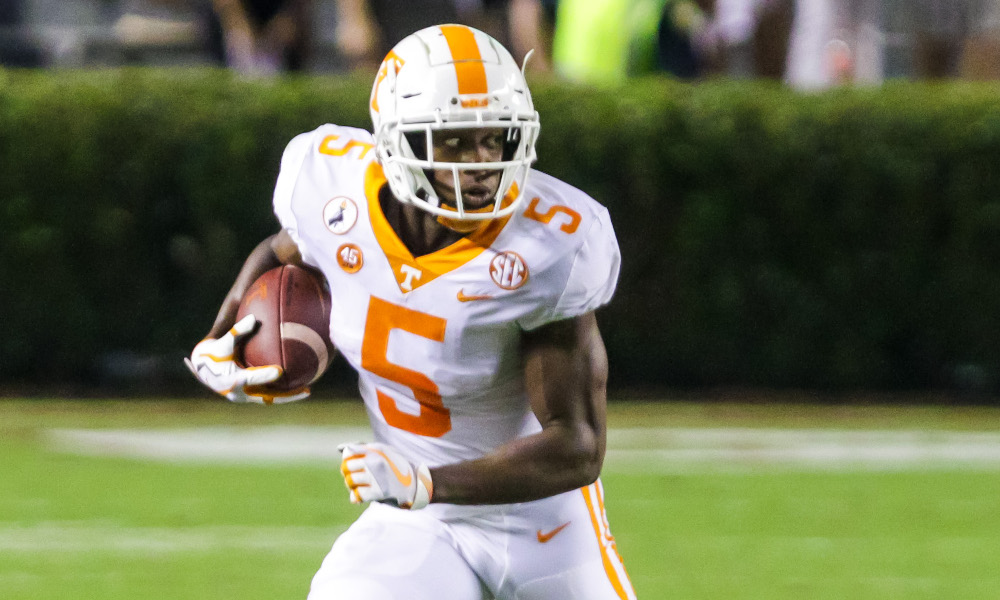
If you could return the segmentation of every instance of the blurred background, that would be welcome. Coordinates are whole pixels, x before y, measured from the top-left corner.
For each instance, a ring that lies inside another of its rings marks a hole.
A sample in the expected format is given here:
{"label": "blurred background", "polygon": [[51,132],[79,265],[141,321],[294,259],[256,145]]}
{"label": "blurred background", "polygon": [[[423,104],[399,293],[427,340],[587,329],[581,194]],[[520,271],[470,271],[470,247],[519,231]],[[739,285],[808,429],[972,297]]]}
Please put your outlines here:
{"label": "blurred background", "polygon": [[779,79],[796,88],[814,89],[849,83],[876,84],[892,78],[922,79],[935,78],[993,79],[998,76],[997,44],[1000,39],[1000,9],[994,0],[468,0],[423,0],[404,2],[376,0],[6,0],[0,10],[0,58],[5,66],[34,68],[225,65],[246,73],[268,75],[286,71],[333,73],[374,68],[395,41],[420,28],[444,22],[459,22],[483,29],[508,46],[518,58],[535,49],[528,69],[586,82],[618,82],[629,76],[660,72],[684,79],[715,77]]}
{"label": "blurred background", "polygon": [[[966,401],[989,402],[1000,387],[1000,270],[1000,208],[996,167],[1000,154],[1000,1],[992,0],[267,0],[4,0],[0,8],[0,160],[4,334],[0,340],[0,395],[199,394],[180,361],[205,332],[243,259],[258,241],[276,229],[269,201],[281,151],[291,137],[327,121],[368,128],[367,96],[374,69],[394,42],[420,27],[448,21],[478,26],[506,44],[518,58],[534,50],[526,66],[543,123],[538,167],[580,187],[610,207],[625,259],[618,297],[601,315],[617,394],[639,397],[666,389],[804,389],[822,392],[943,392]],[[353,377],[339,364],[322,385],[353,387]]]}

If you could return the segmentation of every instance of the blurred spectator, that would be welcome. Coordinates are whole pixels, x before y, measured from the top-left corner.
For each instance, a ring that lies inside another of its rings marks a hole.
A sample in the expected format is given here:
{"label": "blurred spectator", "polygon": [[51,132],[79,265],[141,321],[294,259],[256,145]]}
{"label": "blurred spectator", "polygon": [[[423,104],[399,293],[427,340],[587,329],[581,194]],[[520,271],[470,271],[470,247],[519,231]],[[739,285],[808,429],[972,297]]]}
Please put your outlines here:
{"label": "blurred spectator", "polygon": [[968,79],[993,80],[1000,79],[1000,1],[994,0],[987,4],[976,29],[969,34],[963,49],[963,53],[960,63],[960,73]]}
{"label": "blurred spectator", "polygon": [[527,67],[529,71],[548,73],[552,71],[552,41],[558,0],[510,0],[508,8],[509,46],[516,60],[523,61],[529,51],[534,51]]}
{"label": "blurred spectator", "polygon": [[700,48],[698,44],[704,42],[714,0],[677,0],[667,3],[663,10],[658,28],[657,47],[657,63],[660,70],[683,79],[691,79],[701,76],[705,70],[704,48]]}
{"label": "blurred spectator", "polygon": [[336,0],[337,7],[336,30],[335,37],[337,49],[345,64],[343,66],[348,70],[363,70],[367,72],[373,71],[385,55],[379,53],[384,49],[381,40],[382,33],[372,14],[368,0]]}
{"label": "blurred spectator", "polygon": [[758,77],[781,80],[786,72],[790,38],[796,7],[796,0],[765,0],[758,8],[753,36],[753,54],[754,74]]}
{"label": "blurred spectator", "polygon": [[347,68],[373,70],[373,65],[378,65],[389,51],[398,41],[417,30],[438,24],[460,22],[455,0],[408,0],[404,2],[389,0],[337,0],[338,6],[337,45],[347,64]]}
{"label": "blurred spectator", "polygon": [[914,30],[914,64],[917,76],[923,78],[941,78],[965,75],[963,61],[968,51],[971,60],[966,66],[972,73],[996,71],[996,54],[984,61],[971,59],[971,55],[987,50],[990,40],[996,34],[990,35],[988,17],[997,10],[994,0],[918,0],[913,2]]}
{"label": "blurred spectator", "polygon": [[698,49],[703,56],[708,71],[734,78],[763,78],[780,79],[784,76],[794,15],[796,10],[794,0],[711,0],[705,3],[712,18],[698,40]]}
{"label": "blurred spectator", "polygon": [[799,0],[789,57],[788,83],[802,89],[816,89],[844,83],[861,83],[878,84],[887,78],[902,77],[915,79],[956,77],[982,79],[1000,78],[1000,0]]}
{"label": "blurred spectator", "polygon": [[373,70],[398,40],[419,29],[441,23],[460,23],[481,29],[510,48],[517,61],[522,61],[529,50],[535,50],[528,68],[537,71],[551,70],[550,47],[556,0],[415,0],[402,4],[388,0],[337,0],[337,46],[349,69]]}
{"label": "blurred spectator", "polygon": [[[456,22],[470,26],[485,32],[501,43],[505,47],[511,47],[511,36],[509,14],[512,0],[453,0],[457,14]],[[524,57],[514,55],[515,60],[519,61]]]}
{"label": "blurred spectator", "polygon": [[119,15],[112,26],[113,35],[108,41],[120,55],[119,61],[123,63],[146,64],[171,64],[204,62],[204,28],[199,17],[199,0],[118,0]]}
{"label": "blurred spectator", "polygon": [[618,83],[630,76],[652,71],[656,64],[656,46],[657,30],[667,0],[559,0],[556,16],[552,55],[555,72],[571,80],[593,83]]}
{"label": "blurred spectator", "polygon": [[[850,62],[849,47],[846,51],[848,56],[843,56],[845,51],[841,45],[837,43],[837,31],[843,24],[843,13],[838,11],[834,0],[799,0],[790,39],[785,81],[794,87],[805,90],[826,88],[847,76],[843,73],[838,73],[834,68],[831,52],[838,51],[842,54],[842,60]],[[842,65],[842,69],[849,70],[850,65]]]}
{"label": "blurred spectator", "polygon": [[221,62],[243,73],[265,75],[286,71],[302,70],[306,65],[310,47],[311,21],[310,16],[311,0],[212,0],[209,37],[212,54]]}
{"label": "blurred spectator", "polygon": [[3,0],[0,4],[0,65],[12,67],[37,67],[42,65],[44,61],[40,48],[27,36],[24,27],[24,0]]}
{"label": "blurred spectator", "polygon": [[738,78],[764,77],[778,79],[784,75],[790,34],[795,10],[794,0],[560,0],[557,14],[553,56],[557,72],[571,79],[594,82],[616,82],[630,76],[662,70],[682,78],[692,78],[704,75],[721,75]]}

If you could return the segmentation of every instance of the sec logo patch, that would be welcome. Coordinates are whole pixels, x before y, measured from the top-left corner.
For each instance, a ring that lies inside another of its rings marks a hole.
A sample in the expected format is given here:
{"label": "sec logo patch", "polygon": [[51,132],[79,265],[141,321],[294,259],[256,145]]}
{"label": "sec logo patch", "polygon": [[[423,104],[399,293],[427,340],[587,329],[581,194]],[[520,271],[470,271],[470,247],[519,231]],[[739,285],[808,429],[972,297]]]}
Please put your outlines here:
{"label": "sec logo patch", "polygon": [[358,209],[354,201],[346,197],[335,197],[326,204],[323,211],[324,222],[329,231],[338,235],[342,235],[351,229],[356,222],[358,217]]}
{"label": "sec logo patch", "polygon": [[518,288],[528,281],[529,271],[525,262],[516,252],[506,251],[498,254],[493,258],[490,264],[490,273],[491,277],[498,287],[508,290],[513,290]]}

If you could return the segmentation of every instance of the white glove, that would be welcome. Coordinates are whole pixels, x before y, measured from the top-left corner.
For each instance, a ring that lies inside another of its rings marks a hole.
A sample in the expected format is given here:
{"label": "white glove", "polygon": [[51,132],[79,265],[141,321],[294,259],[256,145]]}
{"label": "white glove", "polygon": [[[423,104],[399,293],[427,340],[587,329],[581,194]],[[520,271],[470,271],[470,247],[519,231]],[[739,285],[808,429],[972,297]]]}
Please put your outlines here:
{"label": "white glove", "polygon": [[268,404],[290,402],[308,397],[309,389],[286,395],[277,394],[273,392],[251,387],[260,386],[275,381],[282,375],[283,369],[277,365],[242,368],[234,360],[234,350],[237,342],[254,331],[256,320],[253,315],[247,315],[233,326],[227,333],[217,339],[208,338],[195,345],[190,358],[184,358],[185,364],[198,380],[213,391],[225,397],[232,402],[243,403],[251,402]]}
{"label": "white glove", "polygon": [[350,493],[351,502],[355,504],[366,502],[377,501],[403,508],[413,510],[425,507],[430,501],[433,491],[433,485],[428,467],[424,464],[416,465],[407,460],[400,452],[390,446],[379,443],[343,443],[338,448],[342,453],[341,471]]}

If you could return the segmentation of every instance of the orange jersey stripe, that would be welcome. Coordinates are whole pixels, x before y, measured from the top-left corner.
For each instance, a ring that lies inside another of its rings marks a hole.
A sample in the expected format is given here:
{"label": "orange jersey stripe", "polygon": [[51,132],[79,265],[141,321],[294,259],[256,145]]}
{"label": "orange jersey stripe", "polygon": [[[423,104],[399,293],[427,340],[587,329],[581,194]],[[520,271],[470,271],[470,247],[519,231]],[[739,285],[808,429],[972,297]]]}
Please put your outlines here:
{"label": "orange jersey stripe", "polygon": [[[609,549],[605,542],[606,536],[602,529],[602,525],[606,520],[603,514],[603,509],[596,506],[589,493],[593,489],[599,504],[604,505],[597,483],[581,488],[587,506],[600,549],[602,559],[606,573],[618,597],[622,600],[629,600],[634,596],[630,595],[623,585],[621,579],[609,553]],[[614,544],[613,539],[608,536],[615,555],[624,570],[624,566]]]}
{"label": "orange jersey stripe", "polygon": [[617,558],[623,572],[631,588],[631,581],[625,568],[623,559],[618,551],[614,538],[611,534],[606,512],[604,501],[604,496],[603,485],[599,479],[593,486],[598,498],[600,514],[603,519],[604,526],[606,530],[606,539],[611,543],[611,548],[614,552]]}
{"label": "orange jersey stripe", "polygon": [[481,54],[472,30],[465,26],[457,25],[446,25],[439,27],[444,35],[454,61],[458,84],[458,91],[459,95],[474,94],[488,94],[488,88],[486,74]]}

